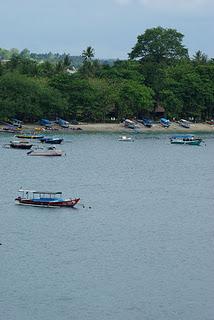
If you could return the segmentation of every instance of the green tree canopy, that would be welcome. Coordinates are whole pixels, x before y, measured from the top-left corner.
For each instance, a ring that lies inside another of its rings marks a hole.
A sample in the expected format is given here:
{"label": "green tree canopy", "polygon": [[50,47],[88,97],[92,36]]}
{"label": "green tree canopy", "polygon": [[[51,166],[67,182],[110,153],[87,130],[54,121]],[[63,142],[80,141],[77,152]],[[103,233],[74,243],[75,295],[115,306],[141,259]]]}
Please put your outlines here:
{"label": "green tree canopy", "polygon": [[161,63],[166,62],[178,60],[188,57],[188,50],[183,46],[182,41],[184,36],[180,33],[173,29],[167,29],[160,27],[155,27],[157,28],[148,29],[142,34],[137,37],[137,43],[129,54],[130,59],[139,59],[142,61],[152,61],[157,63]]}

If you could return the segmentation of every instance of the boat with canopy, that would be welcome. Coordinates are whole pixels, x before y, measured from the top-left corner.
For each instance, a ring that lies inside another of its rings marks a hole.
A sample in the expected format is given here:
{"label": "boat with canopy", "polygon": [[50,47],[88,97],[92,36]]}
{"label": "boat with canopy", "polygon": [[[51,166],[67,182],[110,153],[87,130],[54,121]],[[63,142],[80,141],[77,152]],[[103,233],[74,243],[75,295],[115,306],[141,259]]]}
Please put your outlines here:
{"label": "boat with canopy", "polygon": [[62,198],[62,192],[41,191],[38,191],[21,189],[19,191],[20,195],[15,199],[16,203],[16,204],[23,205],[52,208],[59,207],[74,207],[80,200],[80,198],[70,198],[68,199]]}

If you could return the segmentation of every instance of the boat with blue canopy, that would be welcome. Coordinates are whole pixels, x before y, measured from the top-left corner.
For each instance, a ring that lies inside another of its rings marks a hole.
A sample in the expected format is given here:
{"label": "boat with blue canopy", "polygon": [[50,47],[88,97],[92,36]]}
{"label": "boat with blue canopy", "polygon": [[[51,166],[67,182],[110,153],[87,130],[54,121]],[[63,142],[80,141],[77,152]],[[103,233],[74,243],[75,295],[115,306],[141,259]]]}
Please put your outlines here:
{"label": "boat with blue canopy", "polygon": [[179,144],[196,145],[200,145],[203,140],[199,137],[195,137],[194,135],[175,135],[171,137],[170,136],[170,140],[171,144]]}
{"label": "boat with blue canopy", "polygon": [[16,203],[16,204],[23,205],[52,208],[61,207],[74,207],[80,200],[80,198],[74,198],[64,199],[62,196],[62,192],[41,191],[28,190],[20,189],[19,191],[20,195],[15,199]]}

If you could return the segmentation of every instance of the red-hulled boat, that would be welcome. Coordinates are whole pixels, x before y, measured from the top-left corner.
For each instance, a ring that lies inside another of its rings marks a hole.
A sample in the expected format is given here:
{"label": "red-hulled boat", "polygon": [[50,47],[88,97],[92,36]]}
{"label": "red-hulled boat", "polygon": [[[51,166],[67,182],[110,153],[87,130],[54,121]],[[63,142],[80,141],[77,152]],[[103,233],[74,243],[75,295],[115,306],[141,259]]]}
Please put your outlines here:
{"label": "red-hulled boat", "polygon": [[80,198],[68,199],[66,199],[62,198],[62,192],[46,192],[40,191],[24,190],[22,189],[18,191],[22,194],[15,199],[16,203],[22,205],[26,205],[40,207],[46,207],[50,208],[59,207],[74,207],[80,200]]}

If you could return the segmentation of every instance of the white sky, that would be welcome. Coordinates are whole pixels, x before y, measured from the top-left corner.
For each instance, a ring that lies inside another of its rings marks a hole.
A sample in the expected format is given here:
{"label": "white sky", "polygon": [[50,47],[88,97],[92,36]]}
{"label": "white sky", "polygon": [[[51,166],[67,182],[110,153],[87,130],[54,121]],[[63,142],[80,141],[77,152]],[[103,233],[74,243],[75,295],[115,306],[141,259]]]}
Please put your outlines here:
{"label": "white sky", "polygon": [[97,58],[125,58],[135,44],[138,35],[144,33],[145,29],[161,26],[165,28],[174,28],[178,31],[184,34],[184,44],[189,50],[190,55],[194,54],[197,50],[201,50],[210,57],[214,57],[214,42],[212,36],[214,25],[214,0],[105,0],[11,0],[1,1],[0,6],[1,17],[0,22],[0,47],[8,49],[15,47],[20,50],[27,48],[33,52],[47,52],[49,51],[63,53],[64,52],[79,56],[88,45],[94,47]]}

